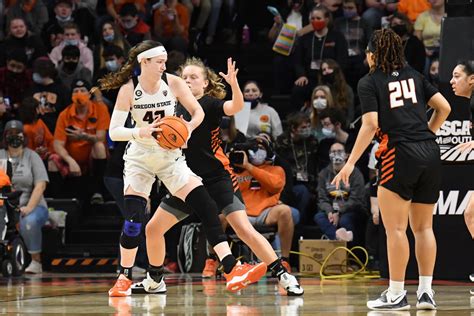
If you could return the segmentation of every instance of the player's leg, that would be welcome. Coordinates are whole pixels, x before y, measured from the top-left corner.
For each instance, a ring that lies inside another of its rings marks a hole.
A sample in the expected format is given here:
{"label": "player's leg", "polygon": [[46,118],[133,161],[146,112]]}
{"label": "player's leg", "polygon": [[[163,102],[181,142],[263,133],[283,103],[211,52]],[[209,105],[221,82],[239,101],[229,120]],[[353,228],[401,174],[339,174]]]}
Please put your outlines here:
{"label": "player's leg", "polygon": [[464,212],[464,216],[466,224],[467,227],[473,239],[474,239],[474,194],[471,194],[468,204]]}
{"label": "player's leg", "polygon": [[404,289],[404,283],[406,268],[409,257],[409,245],[406,233],[408,222],[410,205],[410,201],[402,198],[396,193],[384,187],[379,186],[378,191],[378,198],[382,219],[385,227],[387,239],[387,249],[389,269],[390,281],[389,289],[383,292],[380,298],[367,302],[368,308],[378,310],[401,310],[410,308],[407,302],[406,293]]}
{"label": "player's leg", "polygon": [[418,265],[419,277],[419,284],[417,294],[418,301],[417,306],[418,309],[435,309],[436,305],[433,298],[434,293],[431,287],[436,257],[437,249],[436,240],[432,229],[434,204],[412,203],[409,215],[411,229],[415,237],[415,252]]}

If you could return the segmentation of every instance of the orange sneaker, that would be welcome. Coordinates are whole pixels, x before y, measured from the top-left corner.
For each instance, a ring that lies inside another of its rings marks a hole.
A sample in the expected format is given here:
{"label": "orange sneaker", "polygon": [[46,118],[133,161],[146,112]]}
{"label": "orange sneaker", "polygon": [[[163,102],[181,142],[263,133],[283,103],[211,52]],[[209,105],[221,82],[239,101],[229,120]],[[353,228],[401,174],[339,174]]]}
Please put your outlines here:
{"label": "orange sneaker", "polygon": [[126,278],[118,278],[114,286],[108,292],[110,297],[121,297],[130,296],[131,294],[131,290],[132,280],[130,280]]}
{"label": "orange sneaker", "polygon": [[226,289],[232,292],[236,292],[240,290],[250,284],[256,282],[265,275],[267,269],[267,265],[263,262],[256,265],[251,265],[246,263],[241,265],[236,265],[229,274],[224,274],[227,282]]}
{"label": "orange sneaker", "polygon": [[216,276],[216,272],[218,267],[218,261],[210,258],[208,259],[206,259],[205,266],[202,272],[202,277],[205,278],[211,278]]}
{"label": "orange sneaker", "polygon": [[292,270],[290,265],[288,261],[284,260],[281,260],[281,263],[283,267],[287,270],[287,272],[291,274]]}

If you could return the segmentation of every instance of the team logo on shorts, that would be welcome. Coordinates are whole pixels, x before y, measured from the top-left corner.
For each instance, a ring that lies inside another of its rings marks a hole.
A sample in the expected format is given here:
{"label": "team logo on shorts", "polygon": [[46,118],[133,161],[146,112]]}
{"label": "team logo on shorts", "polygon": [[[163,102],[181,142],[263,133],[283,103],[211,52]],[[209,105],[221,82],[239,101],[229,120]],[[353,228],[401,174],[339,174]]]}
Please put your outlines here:
{"label": "team logo on shorts", "polygon": [[163,93],[164,96],[166,97],[168,93],[167,90],[164,90]]}
{"label": "team logo on shorts", "polygon": [[143,95],[143,92],[140,90],[136,90],[135,93],[135,100],[139,100]]}

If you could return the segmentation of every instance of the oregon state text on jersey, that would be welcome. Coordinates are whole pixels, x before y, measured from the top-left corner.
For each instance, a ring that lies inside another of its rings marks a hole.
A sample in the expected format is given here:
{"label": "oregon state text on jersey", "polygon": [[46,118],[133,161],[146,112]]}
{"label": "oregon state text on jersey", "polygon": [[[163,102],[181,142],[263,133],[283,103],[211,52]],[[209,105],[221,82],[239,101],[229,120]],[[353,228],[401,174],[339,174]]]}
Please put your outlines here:
{"label": "oregon state text on jersey", "polygon": [[358,90],[363,115],[368,112],[378,112],[378,120],[380,131],[379,135],[383,135],[386,143],[390,146],[401,141],[421,141],[435,138],[435,136],[428,127],[428,121],[426,113],[427,107],[427,103],[432,96],[438,92],[422,75],[408,66],[387,74],[378,68],[372,73],[367,74],[359,81]]}
{"label": "oregon state text on jersey", "polygon": [[[132,117],[138,128],[146,126],[150,124],[159,116],[163,117],[166,116],[171,116],[175,115],[177,103],[177,100],[165,80],[160,79],[160,85],[158,91],[152,95],[146,93],[138,81],[134,88],[133,102],[131,112]],[[158,146],[156,141],[152,138],[147,139],[136,139],[136,141],[142,144],[152,146]]]}

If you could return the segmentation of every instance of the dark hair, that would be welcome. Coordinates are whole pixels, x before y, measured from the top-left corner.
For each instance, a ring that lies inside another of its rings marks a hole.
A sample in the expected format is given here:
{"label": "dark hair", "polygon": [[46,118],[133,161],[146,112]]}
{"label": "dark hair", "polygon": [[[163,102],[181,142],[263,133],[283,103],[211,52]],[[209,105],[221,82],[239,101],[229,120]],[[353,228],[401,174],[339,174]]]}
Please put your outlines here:
{"label": "dark hair", "polygon": [[22,100],[20,107],[18,108],[18,112],[20,120],[25,124],[33,124],[37,119],[37,114],[36,110],[40,102],[33,97],[27,97]]}
{"label": "dark hair", "polygon": [[133,74],[134,69],[139,66],[137,59],[137,55],[149,49],[160,46],[164,46],[160,42],[149,40],[145,40],[131,48],[128,54],[128,59],[124,65],[116,72],[107,74],[105,77],[98,80],[101,90],[107,90],[120,88],[124,84],[129,81]]}
{"label": "dark hair", "polygon": [[170,73],[175,74],[177,73],[181,65],[185,63],[186,61],[186,57],[182,52],[175,50],[173,50],[168,53],[168,58],[166,64],[167,71]]}
{"label": "dark hair", "polygon": [[334,77],[334,82],[331,88],[331,92],[333,95],[334,102],[336,106],[342,108],[347,111],[350,104],[350,100],[348,100],[347,93],[347,83],[343,72],[338,62],[332,59],[323,59],[322,64],[324,63],[328,64],[329,68],[333,69]]}
{"label": "dark hair", "polygon": [[336,144],[341,144],[339,145],[343,146],[345,152],[347,153],[346,149],[346,145],[343,143],[339,141],[334,141],[331,145],[329,151],[331,150],[332,146],[334,146]]}
{"label": "dark hair", "polygon": [[35,60],[33,67],[34,71],[34,72],[38,73],[41,77],[47,77],[53,79],[57,76],[57,71],[53,62],[47,57],[40,57]]}
{"label": "dark hair", "polygon": [[404,24],[407,28],[408,34],[412,34],[414,30],[413,24],[408,17],[408,16],[398,11],[397,11],[393,13],[393,14],[390,18],[390,22],[391,24],[392,20],[396,18],[402,20]]}
{"label": "dark hair", "polygon": [[463,66],[463,71],[468,75],[466,76],[474,75],[474,60],[460,60],[462,61],[458,61],[456,65],[459,66]]}
{"label": "dark hair", "polygon": [[291,131],[297,128],[301,124],[306,122],[311,123],[311,120],[309,116],[301,112],[295,112],[287,117],[287,123]]}
{"label": "dark hair", "polygon": [[122,48],[116,45],[109,45],[105,46],[102,53],[102,57],[104,58],[108,57],[115,56],[118,58],[124,57],[124,52]]}
{"label": "dark hair", "polygon": [[13,49],[8,51],[6,55],[6,61],[14,60],[15,61],[20,62],[26,65],[27,63],[27,56],[25,50],[21,48],[13,48]]}
{"label": "dark hair", "polygon": [[329,118],[332,124],[340,123],[343,128],[346,121],[344,113],[339,109],[335,108],[325,108],[319,115],[319,119],[322,120],[326,118]]}
{"label": "dark hair", "polygon": [[62,58],[66,57],[79,58],[80,56],[80,51],[78,47],[74,45],[66,45],[62,50],[61,55],[62,53]]}
{"label": "dark hair", "polygon": [[130,16],[134,17],[138,15],[138,11],[136,5],[133,3],[125,3],[120,10],[119,15],[123,17],[126,16]]}
{"label": "dark hair", "polygon": [[372,34],[368,48],[368,50],[374,54],[375,67],[370,70],[370,72],[375,71],[375,68],[379,68],[385,73],[390,73],[396,69],[404,68],[405,64],[404,51],[401,38],[393,31],[389,29],[383,29],[377,30]]}

